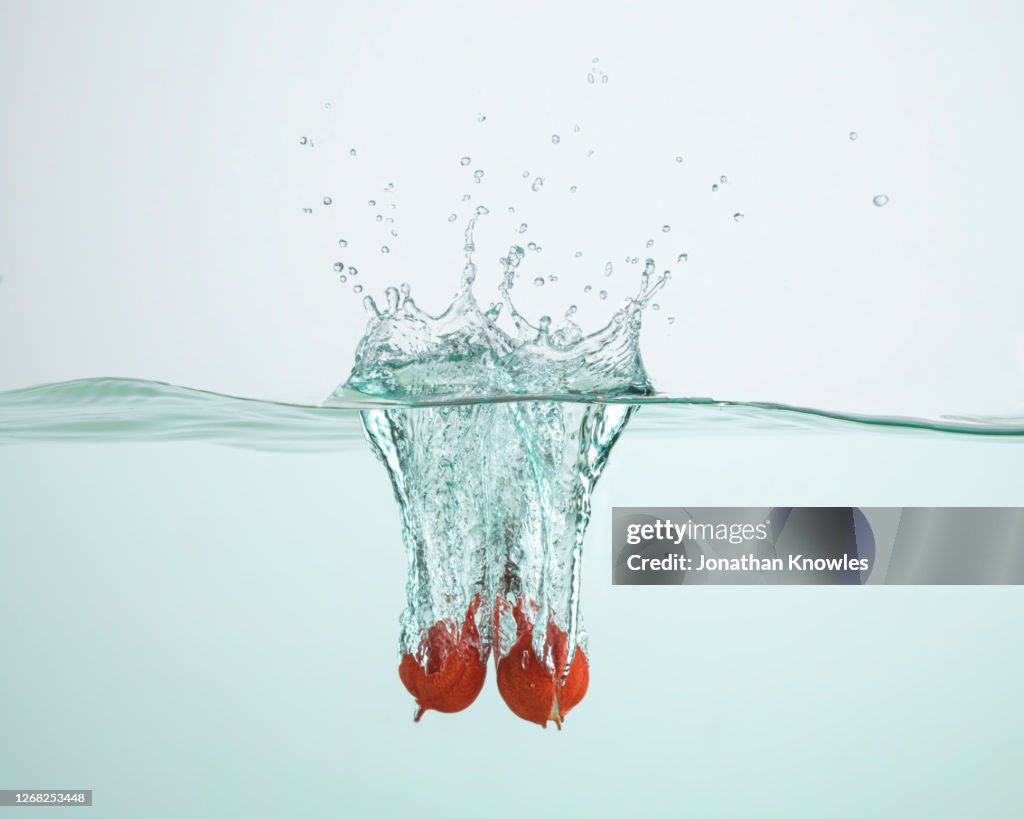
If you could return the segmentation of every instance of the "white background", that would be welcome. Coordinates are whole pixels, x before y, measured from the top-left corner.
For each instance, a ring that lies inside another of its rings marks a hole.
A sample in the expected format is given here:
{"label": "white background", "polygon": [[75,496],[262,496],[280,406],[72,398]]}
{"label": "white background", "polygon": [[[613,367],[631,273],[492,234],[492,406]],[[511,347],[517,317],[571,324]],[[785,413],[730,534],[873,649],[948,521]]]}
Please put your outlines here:
{"label": "white background", "polygon": [[[543,244],[517,292],[529,313],[579,304],[584,325],[597,326],[636,285],[639,269],[621,263],[626,254],[645,256],[648,237],[660,270],[689,253],[644,329],[644,357],[658,388],[678,394],[781,401],[868,412],[1019,414],[1024,406],[1024,292],[1017,249],[1022,220],[1024,9],[1019,3],[562,3],[137,3],[7,2],[0,9],[0,389],[106,374],[156,379],[239,394],[297,401],[319,401],[346,375],[365,320],[357,299],[331,269],[341,236],[351,241],[343,257],[378,296],[386,284],[409,280],[422,307],[441,310],[459,278],[462,218],[479,202],[492,209],[479,228],[481,301],[498,278],[497,263],[521,218],[532,226],[519,240]],[[398,236],[386,258],[369,199],[395,204]],[[535,195],[521,177],[523,169],[546,177],[545,189]],[[605,84],[585,81],[594,56],[611,79]],[[581,292],[586,281],[612,291],[606,303]],[[559,275],[558,285],[530,286],[533,273]],[[617,265],[611,280],[600,275],[607,258]],[[870,202],[877,192],[892,197],[884,209]],[[709,186],[722,173],[730,179],[717,194]]]}

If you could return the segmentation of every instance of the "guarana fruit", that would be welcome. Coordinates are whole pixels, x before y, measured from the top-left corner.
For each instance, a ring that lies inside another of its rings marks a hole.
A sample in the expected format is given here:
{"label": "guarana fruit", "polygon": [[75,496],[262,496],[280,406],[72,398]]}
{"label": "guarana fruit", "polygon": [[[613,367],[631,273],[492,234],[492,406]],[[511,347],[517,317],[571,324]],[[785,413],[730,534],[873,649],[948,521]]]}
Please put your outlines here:
{"label": "guarana fruit", "polygon": [[400,679],[419,705],[415,717],[417,722],[428,709],[446,713],[458,712],[472,704],[481,690],[486,676],[487,649],[481,651],[479,631],[476,624],[476,614],[482,598],[477,594],[470,603],[460,630],[453,619],[440,620],[428,629],[417,656],[407,653],[403,655],[399,668]]}
{"label": "guarana fruit", "polygon": [[[567,713],[581,701],[586,693],[589,681],[588,662],[582,649],[577,645],[568,674],[561,680],[568,656],[568,634],[549,619],[544,649],[551,661],[551,666],[537,657],[532,645],[534,624],[527,615],[521,598],[513,609],[516,625],[516,641],[511,649],[497,664],[497,685],[503,700],[518,717],[545,727],[548,721],[554,721],[559,730]],[[496,611],[509,604],[500,599],[496,607]]]}

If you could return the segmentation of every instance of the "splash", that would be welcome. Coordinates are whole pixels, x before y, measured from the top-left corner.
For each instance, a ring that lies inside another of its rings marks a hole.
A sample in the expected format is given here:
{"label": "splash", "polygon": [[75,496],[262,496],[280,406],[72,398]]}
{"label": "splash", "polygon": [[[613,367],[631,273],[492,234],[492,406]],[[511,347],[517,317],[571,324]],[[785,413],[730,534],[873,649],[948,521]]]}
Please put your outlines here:
{"label": "splash", "polygon": [[[474,229],[483,208],[467,223],[462,283],[447,310],[434,317],[416,306],[408,287],[388,288],[382,310],[369,295],[363,300],[370,317],[350,378],[334,395],[355,391],[399,402],[438,402],[437,406],[368,409],[361,412],[367,439],[389,474],[399,507],[409,566],[407,605],[400,622],[403,679],[418,701],[417,719],[426,709],[458,710],[468,704],[465,679],[483,682],[478,670],[493,653],[502,695],[516,714],[544,725],[550,718],[558,725],[585,692],[587,647],[580,619],[580,574],[584,535],[590,519],[592,493],[613,446],[637,407],[621,400],[653,393],[639,351],[642,310],[670,277],[667,272],[654,279],[654,260],[647,260],[637,295],[625,301],[604,327],[586,336],[569,308],[557,326],[545,315],[534,325],[517,310],[511,297],[524,250],[514,244],[502,260],[501,300],[482,310],[475,297]],[[427,680],[451,677],[450,696],[422,693]],[[560,401],[558,397],[589,397],[594,402]],[[504,309],[511,330],[498,326]],[[536,698],[546,678],[551,692]],[[600,403],[601,398],[618,397],[615,404]]]}

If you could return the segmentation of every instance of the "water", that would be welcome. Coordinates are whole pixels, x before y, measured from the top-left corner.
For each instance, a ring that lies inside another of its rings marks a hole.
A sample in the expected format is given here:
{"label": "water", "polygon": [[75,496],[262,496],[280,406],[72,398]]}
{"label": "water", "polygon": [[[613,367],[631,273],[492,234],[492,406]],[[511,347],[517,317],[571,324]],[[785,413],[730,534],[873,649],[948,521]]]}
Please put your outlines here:
{"label": "water", "polygon": [[[495,772],[492,758],[465,749],[492,746],[558,774],[539,776],[529,789],[537,816],[564,815],[565,787],[576,788],[571,802],[598,816],[629,811],[634,791],[602,784],[629,770],[649,806],[672,810],[680,795],[662,780],[681,775],[696,805],[742,815],[753,800],[767,803],[766,815],[799,815],[805,799],[836,800],[834,816],[904,815],[924,800],[934,815],[951,815],[926,785],[954,764],[966,779],[961,803],[992,814],[1010,791],[968,789],[1017,757],[1015,706],[1024,677],[1020,653],[1011,650],[1024,623],[1024,597],[1013,587],[707,587],[677,588],[611,587],[611,505],[1024,505],[1024,419],[858,419],[771,406],[641,398],[595,489],[581,572],[591,687],[558,734],[512,717],[490,678],[470,710],[450,716],[430,713],[413,726],[411,701],[395,671],[407,565],[392,488],[364,440],[360,412],[389,402],[360,395],[337,407],[292,405],[236,398],[153,382],[93,379],[0,394],[0,623],[0,651],[18,659],[17,672],[0,677],[0,768],[11,785],[70,781],[94,787],[105,817],[133,817],[155,792],[166,794],[144,812],[152,817],[322,815],[331,804],[362,814],[409,814],[451,801],[451,759],[459,759],[459,777],[512,786],[518,775]],[[836,796],[831,777],[854,755],[861,780],[852,803]],[[395,788],[395,746],[412,759]],[[479,806],[455,800],[449,815],[473,817]],[[646,764],[628,762],[640,747]],[[253,789],[253,777],[275,785]]]}
{"label": "water", "polygon": [[[681,801],[702,815],[794,815],[812,804],[834,815],[995,812],[1013,789],[1018,703],[1024,668],[1014,646],[1024,623],[1024,601],[1014,588],[795,589],[610,587],[610,505],[1024,505],[1024,418],[868,416],[774,404],[659,395],[639,359],[639,312],[657,282],[646,264],[638,296],[594,333],[585,334],[570,311],[556,321],[520,317],[508,298],[520,254],[512,248],[500,306],[458,300],[439,316],[427,315],[400,289],[386,292],[351,382],[318,406],[245,399],[150,381],[96,378],[0,393],[0,650],[15,670],[0,679],[0,769],[12,784],[93,786],[107,816],[209,815],[412,815],[444,804],[447,816],[479,816],[481,796],[540,815],[635,813],[638,788],[648,810],[677,811]],[[413,708],[396,672],[400,657],[430,667],[440,645],[460,660],[535,664],[564,680],[579,657],[588,665],[589,687],[563,734],[552,738],[508,714],[508,690],[482,693],[467,713],[412,722]],[[538,167],[531,186],[540,199],[569,181]],[[606,84],[609,76],[592,67],[587,82]],[[506,764],[475,750],[498,746]],[[489,318],[513,324],[499,334]]]}

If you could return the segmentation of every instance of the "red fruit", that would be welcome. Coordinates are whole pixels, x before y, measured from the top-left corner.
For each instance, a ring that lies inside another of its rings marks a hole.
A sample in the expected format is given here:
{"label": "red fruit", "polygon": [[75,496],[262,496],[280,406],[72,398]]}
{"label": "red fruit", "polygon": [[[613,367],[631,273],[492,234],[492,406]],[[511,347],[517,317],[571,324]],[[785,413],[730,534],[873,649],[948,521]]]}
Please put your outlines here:
{"label": "red fruit", "polygon": [[434,710],[445,713],[459,712],[473,703],[482,688],[486,674],[486,655],[482,656],[479,647],[480,639],[474,616],[480,604],[480,596],[476,595],[469,606],[460,634],[453,619],[440,620],[429,628],[418,658],[409,653],[404,654],[399,665],[399,676],[406,688],[415,698],[419,708],[414,720],[419,721],[425,711]]}
{"label": "red fruit", "polygon": [[550,653],[554,669],[538,659],[532,645],[534,626],[526,617],[520,604],[514,611],[517,627],[517,641],[510,651],[497,663],[497,682],[499,691],[504,701],[517,716],[545,727],[548,720],[554,721],[559,730],[566,714],[584,698],[589,682],[588,662],[582,649],[577,646],[568,674],[564,680],[555,678],[561,676],[568,656],[568,634],[552,622],[548,623],[545,650]]}

